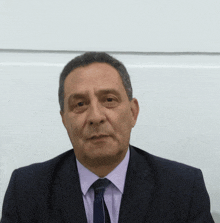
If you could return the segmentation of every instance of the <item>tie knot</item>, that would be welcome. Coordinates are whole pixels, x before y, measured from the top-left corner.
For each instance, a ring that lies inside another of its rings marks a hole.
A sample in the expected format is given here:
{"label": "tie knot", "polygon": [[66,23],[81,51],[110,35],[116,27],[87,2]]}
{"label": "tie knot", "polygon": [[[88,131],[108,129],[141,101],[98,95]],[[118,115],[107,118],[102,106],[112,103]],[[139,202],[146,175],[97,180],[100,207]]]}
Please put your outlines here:
{"label": "tie knot", "polygon": [[95,181],[92,185],[93,189],[94,189],[95,193],[99,193],[99,191],[104,191],[107,186],[111,183],[108,179],[104,178],[105,179],[99,179]]}

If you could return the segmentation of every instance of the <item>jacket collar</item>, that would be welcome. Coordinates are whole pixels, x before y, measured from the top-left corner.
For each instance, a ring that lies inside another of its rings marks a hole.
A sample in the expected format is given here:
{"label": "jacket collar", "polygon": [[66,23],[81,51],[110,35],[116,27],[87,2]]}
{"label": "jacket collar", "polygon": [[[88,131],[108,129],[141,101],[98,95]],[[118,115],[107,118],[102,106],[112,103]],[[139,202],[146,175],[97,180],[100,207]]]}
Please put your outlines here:
{"label": "jacket collar", "polygon": [[56,212],[58,211],[59,212],[59,216],[62,216],[62,222],[70,223],[72,222],[83,223],[87,222],[86,216],[80,184],[78,172],[76,162],[76,158],[73,150],[69,152],[69,156],[67,157],[58,171],[54,183],[54,190],[58,190],[53,192],[55,193],[54,198],[56,200],[52,203],[55,203],[56,207]]}
{"label": "jacket collar", "polygon": [[[143,155],[139,154],[134,147],[130,146],[130,158],[127,171],[124,190],[122,197],[119,215],[119,223],[125,222],[130,223],[137,222],[137,220],[141,223],[147,214],[146,211],[152,199],[152,194],[155,183],[153,175],[152,169],[149,162],[147,162]],[[60,170],[58,170],[57,176],[54,182],[53,188],[58,191],[53,191],[54,197],[52,194],[52,198],[55,199],[56,211],[58,211],[62,217],[62,221],[68,223],[72,222],[83,223],[87,222],[86,216],[80,184],[79,178],[74,151],[72,151],[64,162]]]}
{"label": "jacket collar", "polygon": [[124,191],[122,198],[119,215],[119,223],[125,222],[128,223],[138,222],[143,222],[147,216],[147,212],[149,204],[152,199],[152,194],[155,184],[154,175],[150,166],[150,163],[147,162],[145,158],[134,149],[134,147],[130,146],[131,155],[128,167]]}

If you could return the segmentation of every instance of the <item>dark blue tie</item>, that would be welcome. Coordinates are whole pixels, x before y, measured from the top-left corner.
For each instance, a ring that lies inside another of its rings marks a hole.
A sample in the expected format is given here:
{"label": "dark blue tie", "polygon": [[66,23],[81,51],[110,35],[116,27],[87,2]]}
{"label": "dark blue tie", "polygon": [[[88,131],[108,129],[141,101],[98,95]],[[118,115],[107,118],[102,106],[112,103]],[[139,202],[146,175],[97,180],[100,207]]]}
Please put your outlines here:
{"label": "dark blue tie", "polygon": [[103,223],[110,222],[110,220],[107,208],[104,201],[104,197],[103,196],[106,188],[110,183],[111,182],[107,179],[106,178],[102,179],[99,179],[93,183],[92,188],[93,186],[94,192],[94,205],[93,222],[96,223]]}

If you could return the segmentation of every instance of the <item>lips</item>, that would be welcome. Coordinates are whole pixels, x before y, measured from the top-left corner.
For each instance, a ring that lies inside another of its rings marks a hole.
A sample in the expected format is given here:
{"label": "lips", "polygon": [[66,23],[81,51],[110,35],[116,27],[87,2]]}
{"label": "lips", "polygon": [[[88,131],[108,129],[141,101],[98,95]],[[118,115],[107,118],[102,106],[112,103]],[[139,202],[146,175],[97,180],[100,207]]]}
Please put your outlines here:
{"label": "lips", "polygon": [[88,139],[90,140],[100,139],[104,138],[109,137],[109,135],[105,135],[101,134],[102,135],[93,135],[93,136]]}

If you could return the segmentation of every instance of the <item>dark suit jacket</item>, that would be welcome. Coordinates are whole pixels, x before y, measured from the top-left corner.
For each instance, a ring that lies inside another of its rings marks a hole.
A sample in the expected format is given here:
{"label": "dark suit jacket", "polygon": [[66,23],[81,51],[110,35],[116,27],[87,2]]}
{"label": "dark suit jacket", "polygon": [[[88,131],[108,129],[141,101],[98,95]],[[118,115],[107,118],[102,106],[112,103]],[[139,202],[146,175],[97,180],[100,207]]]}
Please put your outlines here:
{"label": "dark suit jacket", "polygon": [[[124,192],[121,203],[119,218],[119,223],[139,223],[143,222],[154,223],[203,223],[209,223],[214,222],[210,213],[210,203],[208,194],[205,187],[201,171],[195,168],[175,162],[166,160],[152,155],[130,145],[131,155],[127,172]],[[73,222],[78,223],[87,223],[86,217],[77,169],[74,151],[70,150],[49,161],[43,163],[35,164],[15,170],[12,175],[5,197],[3,207],[3,213],[1,223],[33,223],[37,222],[41,223],[54,222],[58,223],[62,222],[69,223]]]}

